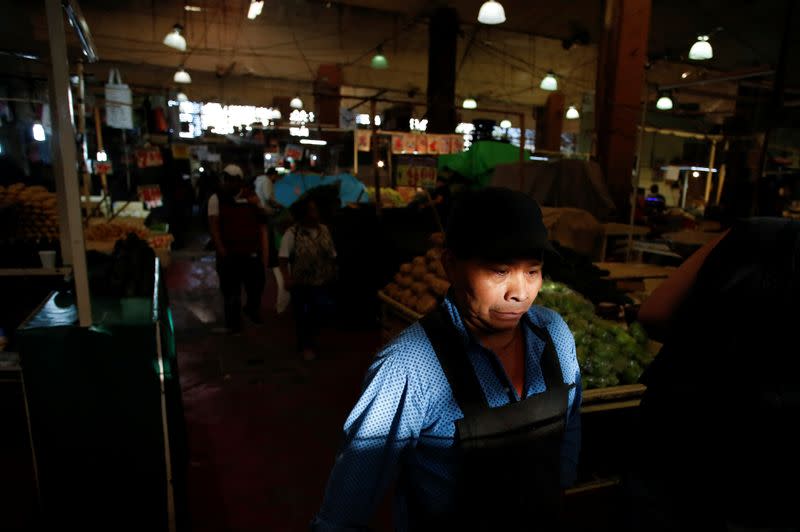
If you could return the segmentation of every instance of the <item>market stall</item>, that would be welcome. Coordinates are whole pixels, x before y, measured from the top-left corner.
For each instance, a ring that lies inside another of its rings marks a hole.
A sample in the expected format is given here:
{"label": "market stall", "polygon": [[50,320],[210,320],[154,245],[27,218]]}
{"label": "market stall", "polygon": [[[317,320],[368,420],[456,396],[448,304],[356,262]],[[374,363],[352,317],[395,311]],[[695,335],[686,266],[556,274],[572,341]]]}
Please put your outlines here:
{"label": "market stall", "polygon": [[[111,211],[106,180],[101,179],[102,197],[92,196],[85,178],[83,195],[78,185],[88,174],[85,143],[79,150],[75,138],[85,142],[86,125],[82,71],[79,67],[78,88],[70,83],[65,14],[79,36],[84,55],[90,60],[97,60],[88,28],[75,2],[45,1],[50,50],[53,165],[55,192],[45,186],[15,183],[0,188],[0,288],[6,296],[0,318],[1,334],[0,350],[10,350],[22,368],[23,402],[31,437],[32,475],[36,490],[38,530],[72,526],[85,530],[106,530],[124,514],[127,529],[175,531],[185,520],[185,485],[186,445],[172,321],[155,249],[168,249],[171,236],[144,228],[144,219],[131,209],[116,223],[109,223],[116,213]],[[86,257],[95,242],[120,250],[119,256]],[[73,91],[77,90],[79,111],[73,119]],[[95,172],[102,179],[110,168],[100,166]]]}
{"label": "market stall", "polygon": [[[605,390],[622,385],[633,385],[637,383],[643,369],[652,359],[655,347],[650,342],[641,326],[634,322],[629,324],[619,320],[625,316],[617,310],[615,320],[601,318],[596,311],[597,306],[561,282],[545,281],[537,298],[538,304],[556,311],[565,319],[573,333],[586,391]],[[414,258],[412,262],[403,264],[390,283],[379,292],[378,296],[383,303],[384,337],[388,340],[409,324],[433,310],[450,288],[441,261],[443,235],[435,233],[432,237],[432,246],[425,255]],[[607,399],[617,402],[622,398],[635,395],[642,389],[634,387],[608,393],[596,391],[589,395],[589,403]]]}

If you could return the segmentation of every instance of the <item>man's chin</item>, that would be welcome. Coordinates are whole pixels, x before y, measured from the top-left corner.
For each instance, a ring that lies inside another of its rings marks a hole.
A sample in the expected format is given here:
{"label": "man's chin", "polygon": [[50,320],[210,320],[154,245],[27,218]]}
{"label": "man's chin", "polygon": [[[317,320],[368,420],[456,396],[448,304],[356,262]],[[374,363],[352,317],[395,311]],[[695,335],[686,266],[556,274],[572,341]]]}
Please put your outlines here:
{"label": "man's chin", "polygon": [[490,311],[489,319],[492,323],[500,328],[512,328],[518,325],[525,313],[517,311],[513,312],[494,311]]}

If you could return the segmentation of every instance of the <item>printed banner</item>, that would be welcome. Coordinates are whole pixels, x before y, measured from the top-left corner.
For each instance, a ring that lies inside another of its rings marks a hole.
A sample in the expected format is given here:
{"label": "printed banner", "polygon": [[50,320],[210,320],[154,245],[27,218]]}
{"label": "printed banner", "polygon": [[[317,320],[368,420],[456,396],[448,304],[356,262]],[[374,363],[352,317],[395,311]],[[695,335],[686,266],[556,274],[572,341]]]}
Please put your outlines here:
{"label": "printed banner", "polygon": [[401,134],[396,134],[392,136],[392,154],[401,154],[405,152],[404,136]]}
{"label": "printed banner", "polygon": [[171,146],[173,158],[177,160],[186,160],[190,159],[190,149],[189,145],[180,143],[176,143]]}
{"label": "printed banner", "polygon": [[284,154],[284,158],[291,158],[296,161],[301,160],[304,152],[302,145],[291,144],[287,144]]}
{"label": "printed banner", "polygon": [[411,155],[397,157],[396,172],[396,182],[397,186],[423,187],[431,187],[435,185],[437,174],[437,160],[433,157],[416,157]]}
{"label": "printed banner", "polygon": [[371,131],[365,130],[358,130],[356,133],[357,147],[358,151],[365,152],[369,152],[371,148]]}
{"label": "printed banner", "polygon": [[416,135],[416,146],[414,152],[416,154],[427,154],[428,145],[427,140],[427,135],[422,134],[420,135]]}
{"label": "printed banner", "polygon": [[437,154],[441,153],[440,148],[441,140],[442,136],[438,135],[426,135],[427,139],[427,154]]}
{"label": "printed banner", "polygon": [[155,147],[154,148],[140,149],[136,150],[136,159],[138,168],[146,168],[163,166],[163,159],[159,148]]}
{"label": "printed banner", "polygon": [[451,135],[442,135],[439,137],[438,154],[447,154],[451,153]]}

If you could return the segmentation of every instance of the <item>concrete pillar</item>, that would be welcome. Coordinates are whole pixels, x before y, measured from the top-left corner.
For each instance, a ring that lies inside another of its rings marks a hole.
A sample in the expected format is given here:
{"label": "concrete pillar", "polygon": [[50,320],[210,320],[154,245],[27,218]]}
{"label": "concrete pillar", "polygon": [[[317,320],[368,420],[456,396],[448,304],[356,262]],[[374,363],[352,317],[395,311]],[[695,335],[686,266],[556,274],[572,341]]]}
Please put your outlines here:
{"label": "concrete pillar", "polygon": [[318,68],[317,77],[313,84],[316,118],[316,122],[320,124],[338,126],[339,122],[339,109],[341,105],[341,87],[343,80],[342,71],[340,65],[330,64],[321,64]]}
{"label": "concrete pillar", "polygon": [[642,96],[651,10],[651,0],[606,0],[603,33],[599,50],[595,102],[595,111],[597,138],[597,157],[617,209],[618,219],[629,220],[632,188],[632,174],[636,152],[637,129],[642,117]]}
{"label": "concrete pillar", "polygon": [[557,92],[549,93],[545,106],[537,109],[536,118],[536,149],[555,152],[560,151],[561,145],[561,138],[565,109],[565,97],[563,93]]}
{"label": "concrete pillar", "polygon": [[459,24],[457,11],[452,8],[437,8],[430,17],[429,32],[428,78],[427,89],[427,110],[428,126],[427,131],[431,133],[453,133],[457,124],[455,105],[456,60]]}

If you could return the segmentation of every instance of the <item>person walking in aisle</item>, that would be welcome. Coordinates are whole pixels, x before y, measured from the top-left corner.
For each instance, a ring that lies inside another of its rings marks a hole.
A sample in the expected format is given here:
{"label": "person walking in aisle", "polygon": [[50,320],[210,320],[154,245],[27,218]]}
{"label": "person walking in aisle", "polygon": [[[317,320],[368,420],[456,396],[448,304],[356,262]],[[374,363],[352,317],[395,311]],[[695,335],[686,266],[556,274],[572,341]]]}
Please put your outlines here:
{"label": "person walking in aisle", "polygon": [[[210,231],[217,253],[217,270],[224,302],[225,326],[230,332],[237,333],[241,331],[241,317],[242,311],[255,324],[263,323],[260,310],[265,281],[265,271],[269,265],[269,238],[263,214],[254,199],[247,197],[242,171],[239,166],[230,164],[223,171],[220,192],[209,197],[208,212]],[[248,299],[243,307],[241,295],[243,285]]]}
{"label": "person walking in aisle", "polygon": [[330,288],[337,275],[336,251],[332,237],[327,227],[321,223],[319,211],[316,202],[311,199],[304,199],[294,204],[291,209],[296,222],[283,236],[279,253],[280,266],[286,287],[290,290],[295,314],[298,349],[306,361],[316,359],[316,339],[325,307],[330,304]]}

